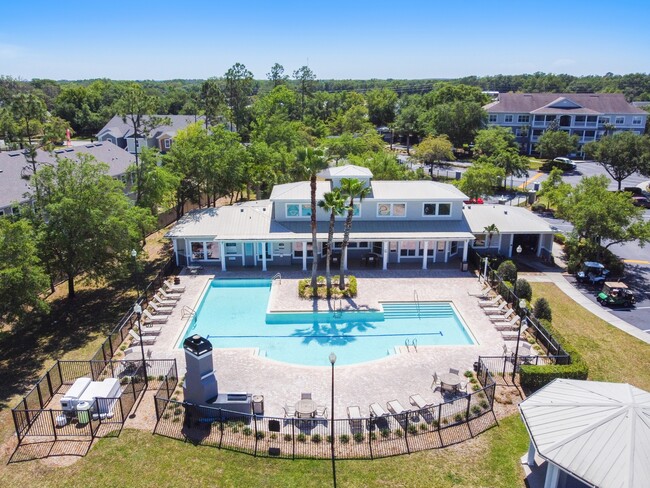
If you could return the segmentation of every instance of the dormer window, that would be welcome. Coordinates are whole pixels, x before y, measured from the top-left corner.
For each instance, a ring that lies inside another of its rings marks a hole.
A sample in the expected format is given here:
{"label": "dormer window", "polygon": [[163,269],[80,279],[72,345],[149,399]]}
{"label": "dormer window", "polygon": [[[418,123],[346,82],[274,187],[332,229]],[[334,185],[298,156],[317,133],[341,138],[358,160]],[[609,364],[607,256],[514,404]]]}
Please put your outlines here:
{"label": "dormer window", "polygon": [[377,217],[406,217],[406,203],[377,203]]}
{"label": "dormer window", "polygon": [[286,204],[286,218],[292,218],[311,217],[311,204]]}
{"label": "dormer window", "polygon": [[451,203],[423,203],[423,217],[442,216],[447,216],[451,215]]}

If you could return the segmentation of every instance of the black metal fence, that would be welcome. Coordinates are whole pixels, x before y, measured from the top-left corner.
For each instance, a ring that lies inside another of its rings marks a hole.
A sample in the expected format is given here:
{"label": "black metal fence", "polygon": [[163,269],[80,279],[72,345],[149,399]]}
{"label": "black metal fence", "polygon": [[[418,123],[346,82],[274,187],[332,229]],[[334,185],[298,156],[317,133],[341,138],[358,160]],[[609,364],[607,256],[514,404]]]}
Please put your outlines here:
{"label": "black metal fence", "polygon": [[171,399],[171,383],[162,385],[155,399],[158,420],[153,433],[197,444],[246,453],[258,456],[288,458],[331,458],[333,442],[335,457],[341,459],[373,459],[444,447],[465,441],[483,432],[496,424],[493,408],[496,384],[488,368],[479,369],[480,389],[469,394],[456,397],[444,403],[405,413],[359,419],[289,418],[263,416],[239,413],[212,407],[194,405]]}
{"label": "black metal fence", "polygon": [[[143,361],[92,361],[57,361],[25,396],[17,406],[11,409],[19,445],[27,437],[50,437],[55,440],[66,437],[78,439],[109,435],[112,432],[119,431],[145,386]],[[70,412],[50,403],[56,395],[63,396],[76,380],[84,377],[97,382],[107,378],[116,378],[120,380],[121,390],[119,397],[109,398],[97,398],[91,408],[89,413]],[[149,388],[159,388],[176,377],[176,360],[146,360],[146,366]],[[105,416],[96,412],[106,412]]]}
{"label": "black metal fence", "polygon": [[496,383],[500,386],[513,386],[512,377],[514,369],[518,372],[521,365],[544,365],[565,364],[569,360],[569,356],[548,356],[526,355],[518,355],[516,361],[516,367],[514,355],[506,355],[504,356],[479,356],[479,364],[484,368],[489,369]]}
{"label": "black metal fence", "polygon": [[[137,317],[132,308],[124,314],[110,334],[91,359],[95,361],[106,361],[112,358],[137,321]],[[147,308],[148,303],[156,292],[162,285],[166,276],[168,276],[176,266],[172,257],[169,260],[158,273],[154,279],[149,283],[138,300],[141,304],[143,309]]]}

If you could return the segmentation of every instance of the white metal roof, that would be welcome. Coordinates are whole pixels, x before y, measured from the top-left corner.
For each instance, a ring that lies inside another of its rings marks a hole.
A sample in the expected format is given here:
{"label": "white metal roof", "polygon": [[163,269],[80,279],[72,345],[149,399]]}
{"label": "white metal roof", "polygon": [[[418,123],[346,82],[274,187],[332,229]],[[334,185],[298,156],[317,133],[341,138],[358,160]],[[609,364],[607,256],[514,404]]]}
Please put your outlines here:
{"label": "white metal roof", "polygon": [[367,168],[349,164],[342,166],[330,167],[320,172],[318,176],[328,179],[337,178],[359,178],[364,179],[373,177],[373,173]]}
{"label": "white metal roof", "polygon": [[586,482],[601,488],[646,486],[650,477],[650,393],[628,384],[557,379],[532,395],[519,405],[520,412],[539,455]]}
{"label": "white metal roof", "polygon": [[[309,202],[311,198],[311,192],[310,181],[301,181],[285,184],[275,185],[270,196],[270,200],[306,201]],[[324,193],[331,191],[331,181],[317,181],[317,187],[316,196],[317,200],[322,200]]]}
{"label": "white metal roof", "polygon": [[415,181],[374,181],[371,183],[374,200],[418,200],[435,199],[436,201],[443,200],[465,200],[469,198],[453,185],[424,180],[419,180]]}
{"label": "white metal roof", "polygon": [[492,224],[496,225],[500,233],[517,234],[538,234],[542,233],[550,234],[554,232],[546,221],[524,208],[514,206],[502,205],[488,205],[472,204],[463,206],[463,214],[472,232],[476,234],[484,233],[484,228]]}

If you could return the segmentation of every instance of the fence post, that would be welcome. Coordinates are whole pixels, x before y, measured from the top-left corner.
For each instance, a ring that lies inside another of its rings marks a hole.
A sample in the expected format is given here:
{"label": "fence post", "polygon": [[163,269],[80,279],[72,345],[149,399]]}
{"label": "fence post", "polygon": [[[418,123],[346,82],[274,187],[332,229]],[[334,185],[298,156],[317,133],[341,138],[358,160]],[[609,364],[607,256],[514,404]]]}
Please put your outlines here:
{"label": "fence post", "polygon": [[[291,416],[291,422],[292,442],[292,460],[295,460],[295,418]],[[333,444],[334,440],[332,437],[331,441]]]}
{"label": "fence post", "polygon": [[42,395],[40,390],[40,386],[42,382],[43,381],[39,381],[36,385],[36,388],[38,396],[39,401],[40,409],[43,409],[44,407]]}
{"label": "fence post", "polygon": [[[370,428],[368,429],[369,433],[368,437],[369,441],[370,459],[372,460],[374,459],[373,455],[372,442],[372,436],[375,435],[372,429]],[[366,424],[370,426],[368,427],[372,427],[372,424]],[[370,422],[370,420],[366,420],[366,422]],[[375,429],[376,431],[376,427],[375,425]]]}
{"label": "fence post", "polygon": [[468,427],[469,433],[470,431],[470,435],[473,439],[473,435],[470,424],[470,411],[471,399],[473,394],[469,394],[471,395],[467,395],[467,399],[466,418],[466,423]]}
{"label": "fence post", "polygon": [[405,424],[404,435],[407,451],[408,454],[410,454],[410,448],[408,440],[408,435],[409,419],[408,414],[409,413],[405,414]]}
{"label": "fence post", "polygon": [[52,430],[55,442],[57,439],[56,424],[54,418],[54,414],[52,409],[49,410],[50,413],[50,417],[52,425]]}
{"label": "fence post", "polygon": [[50,370],[48,370],[48,371],[46,374],[47,381],[50,398],[51,399],[54,395],[52,384],[50,376]]}
{"label": "fence post", "polygon": [[254,455],[255,457],[257,456],[258,440],[257,419],[257,418],[254,414],[253,416],[254,429],[255,441]]}
{"label": "fence post", "polygon": [[223,424],[223,419],[222,410],[220,407],[219,412],[220,431],[219,448],[223,447],[222,446],[222,444],[224,432],[225,428]]}

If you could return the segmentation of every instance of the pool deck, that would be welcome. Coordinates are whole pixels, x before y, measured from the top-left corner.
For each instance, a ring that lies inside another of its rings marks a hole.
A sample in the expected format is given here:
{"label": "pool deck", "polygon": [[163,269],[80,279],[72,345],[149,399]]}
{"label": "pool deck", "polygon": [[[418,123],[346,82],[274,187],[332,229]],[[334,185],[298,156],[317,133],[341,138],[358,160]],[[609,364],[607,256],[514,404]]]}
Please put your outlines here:
{"label": "pool deck", "polygon": [[[480,291],[481,286],[473,274],[452,269],[430,270],[392,270],[388,273],[380,270],[354,272],[358,280],[358,296],[354,299],[341,299],[341,305],[344,310],[377,309],[380,301],[413,301],[415,290],[420,301],[452,301],[473,336],[476,344],[463,346],[419,346],[416,352],[401,346],[399,352],[383,359],[335,368],[335,417],[345,417],[345,407],[352,405],[360,406],[363,416],[368,415],[368,404],[377,402],[385,406],[388,401],[397,399],[408,409],[410,395],[420,393],[426,401],[433,401],[435,397],[431,389],[432,373],[447,372],[451,367],[464,371],[470,369],[480,355],[501,355],[504,341],[478,304],[479,299],[467,293]],[[310,392],[317,404],[330,407],[331,369],[327,354],[322,358],[323,366],[304,366],[288,364],[257,356],[255,349],[213,349],[213,356],[220,392],[247,392],[264,395],[266,415],[283,415],[282,406],[295,404],[300,398],[301,392]],[[214,278],[271,278],[275,273],[247,272],[222,272],[215,268],[204,268],[197,275],[181,274],[181,284],[187,287],[154,345],[145,347],[153,358],[176,358],[180,375],[184,376],[184,352],[176,346],[190,317],[183,317],[182,310],[184,306],[196,308],[209,281]],[[307,276],[302,272],[283,272],[281,280],[274,280],[269,305],[271,311],[293,311],[331,310],[333,305],[324,300],[318,301],[300,299],[297,294],[298,280]],[[139,357],[140,353],[138,348],[129,352],[129,357]]]}

